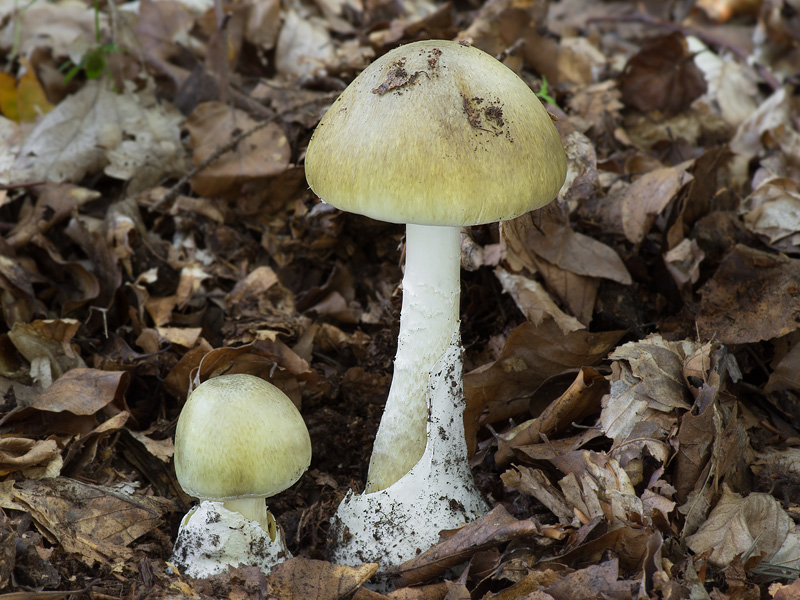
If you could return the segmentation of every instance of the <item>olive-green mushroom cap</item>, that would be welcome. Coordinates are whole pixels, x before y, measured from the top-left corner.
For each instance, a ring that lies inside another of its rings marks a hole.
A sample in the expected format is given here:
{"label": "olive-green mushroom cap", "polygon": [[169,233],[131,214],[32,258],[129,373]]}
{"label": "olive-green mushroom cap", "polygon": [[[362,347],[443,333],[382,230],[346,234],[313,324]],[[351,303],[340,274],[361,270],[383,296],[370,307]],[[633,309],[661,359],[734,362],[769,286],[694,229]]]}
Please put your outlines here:
{"label": "olive-green mushroom cap", "polygon": [[312,190],[326,202],[338,208],[388,222],[454,226],[479,224],[510,219],[549,203],[556,196],[566,177],[566,157],[556,128],[536,95],[514,72],[482,50],[450,41],[437,40],[412,43],[395,49],[372,63],[344,90],[319,123],[308,146],[305,162],[306,178]]}
{"label": "olive-green mushroom cap", "polygon": [[174,463],[178,481],[186,493],[197,498],[220,501],[246,497],[269,497],[291,487],[308,468],[311,458],[311,445],[308,430],[299,412],[290,399],[275,386],[255,376],[243,374],[221,375],[205,381],[190,394],[179,416],[175,437]]}

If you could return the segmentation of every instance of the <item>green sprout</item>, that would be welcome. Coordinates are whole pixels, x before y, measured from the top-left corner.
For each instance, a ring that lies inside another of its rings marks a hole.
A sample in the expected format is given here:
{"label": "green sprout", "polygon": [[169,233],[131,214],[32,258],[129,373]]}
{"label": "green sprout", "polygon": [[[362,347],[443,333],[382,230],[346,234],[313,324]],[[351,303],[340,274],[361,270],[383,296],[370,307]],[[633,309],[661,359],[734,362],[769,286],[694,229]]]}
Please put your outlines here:
{"label": "green sprout", "polygon": [[542,76],[542,83],[540,89],[536,94],[536,96],[548,103],[558,106],[556,101],[550,93],[547,80],[545,76]]}
{"label": "green sprout", "polygon": [[115,53],[125,51],[114,42],[102,44],[100,24],[99,21],[99,11],[98,0],[94,0],[95,26],[95,45],[83,55],[77,64],[69,59],[59,67],[59,72],[66,72],[64,78],[64,83],[68,83],[78,74],[83,71],[89,80],[94,80],[98,79],[106,73],[108,66],[107,58]]}

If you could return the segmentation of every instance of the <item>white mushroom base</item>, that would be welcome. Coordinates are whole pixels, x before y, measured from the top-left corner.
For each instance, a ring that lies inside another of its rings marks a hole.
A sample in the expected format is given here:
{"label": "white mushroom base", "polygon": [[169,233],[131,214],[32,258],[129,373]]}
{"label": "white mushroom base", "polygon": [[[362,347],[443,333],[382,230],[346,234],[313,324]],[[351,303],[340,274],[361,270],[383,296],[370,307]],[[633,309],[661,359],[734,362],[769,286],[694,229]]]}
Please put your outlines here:
{"label": "white mushroom base", "polygon": [[285,546],[279,526],[274,539],[256,521],[247,519],[241,513],[227,509],[222,502],[204,501],[188,513],[181,524],[173,550],[171,561],[185,574],[195,578],[204,578],[229,571],[227,566],[256,566],[267,574],[274,565],[292,557]]}
{"label": "white mushroom base", "polygon": [[463,422],[464,403],[460,336],[457,332],[445,353],[434,366],[429,379],[428,403],[427,444],[423,456],[407,474],[386,489],[367,494],[355,495],[351,492],[345,497],[331,521],[330,540],[333,562],[354,565],[369,562],[380,563],[379,572],[384,572],[414,557],[437,543],[440,530],[457,528],[481,516],[489,509],[476,487],[469,467]]}

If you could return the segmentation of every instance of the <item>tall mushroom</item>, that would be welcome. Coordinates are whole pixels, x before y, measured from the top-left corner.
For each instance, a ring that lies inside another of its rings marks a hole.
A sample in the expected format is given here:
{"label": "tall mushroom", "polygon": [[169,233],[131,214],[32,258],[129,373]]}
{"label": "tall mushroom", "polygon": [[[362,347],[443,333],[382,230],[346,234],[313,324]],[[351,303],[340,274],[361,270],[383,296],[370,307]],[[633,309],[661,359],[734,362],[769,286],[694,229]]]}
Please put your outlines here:
{"label": "tall mushroom", "polygon": [[176,429],[174,462],[178,482],[187,494],[202,500],[182,521],[171,560],[192,577],[205,577],[226,571],[228,565],[255,565],[268,572],[273,565],[291,556],[286,548],[274,517],[267,509],[265,499],[286,489],[296,482],[309,466],[311,458],[310,438],[302,417],[290,399],[276,387],[260,378],[245,374],[230,374],[212,378],[199,385],[190,395],[181,411]]}
{"label": "tall mushroom", "polygon": [[[461,417],[462,407],[460,352],[450,353],[450,365],[436,364],[453,347],[460,351],[459,324],[460,271],[460,227],[513,218],[551,202],[564,182],[567,161],[556,128],[535,94],[516,74],[480,49],[450,41],[435,40],[412,43],[391,51],[367,67],[335,101],[318,126],[308,146],[305,165],[308,184],[320,198],[338,208],[385,221],[406,224],[406,258],[399,338],[392,383],[373,449],[364,499],[392,489],[416,466],[432,442],[428,407],[431,374],[458,372],[442,402]],[[359,546],[357,557],[397,562],[420,547],[415,544],[400,552],[368,554]],[[476,517],[483,501],[479,497],[447,523],[433,524],[448,527]],[[462,429],[440,448],[453,447],[453,457],[466,466],[466,451]],[[468,468],[459,468],[461,484],[471,498],[477,495]],[[351,539],[355,524],[343,522]],[[442,414],[442,407],[430,406],[431,414]]]}

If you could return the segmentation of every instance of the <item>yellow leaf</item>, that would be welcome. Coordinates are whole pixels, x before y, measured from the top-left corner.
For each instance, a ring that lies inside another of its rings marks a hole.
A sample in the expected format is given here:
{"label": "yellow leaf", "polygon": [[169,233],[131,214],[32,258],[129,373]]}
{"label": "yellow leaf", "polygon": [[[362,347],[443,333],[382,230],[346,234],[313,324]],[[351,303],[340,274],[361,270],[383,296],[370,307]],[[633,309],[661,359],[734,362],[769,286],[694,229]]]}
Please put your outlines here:
{"label": "yellow leaf", "polygon": [[45,114],[53,109],[53,105],[50,104],[33,68],[23,60],[21,61],[26,68],[26,72],[20,79],[17,88],[17,103],[19,114],[19,120],[25,122],[31,122],[41,115]]}
{"label": "yellow leaf", "polygon": [[15,121],[19,121],[19,114],[17,100],[17,95],[16,82],[13,76],[7,73],[0,73],[0,112],[9,119]]}

